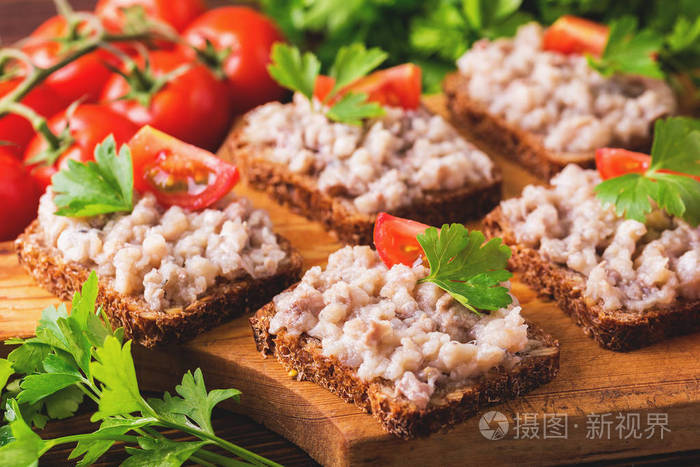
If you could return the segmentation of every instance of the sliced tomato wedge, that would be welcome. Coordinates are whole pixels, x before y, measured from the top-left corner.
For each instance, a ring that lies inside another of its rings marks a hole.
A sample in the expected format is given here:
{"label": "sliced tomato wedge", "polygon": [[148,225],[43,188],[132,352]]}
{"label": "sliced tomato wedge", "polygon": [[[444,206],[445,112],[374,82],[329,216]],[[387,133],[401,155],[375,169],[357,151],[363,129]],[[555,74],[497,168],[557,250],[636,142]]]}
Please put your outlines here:
{"label": "sliced tomato wedge", "polygon": [[[644,173],[649,167],[651,163],[651,156],[642,153],[616,148],[601,148],[596,151],[596,165],[601,178],[605,180],[630,173]],[[700,181],[700,177],[666,170],[661,170],[658,172],[671,173],[688,176],[696,180]]]}
{"label": "sliced tomato wedge", "polygon": [[419,222],[394,216],[384,212],[378,214],[376,221],[373,234],[375,247],[380,257],[387,267],[391,268],[394,265],[399,263],[411,266],[415,263],[417,259],[423,255],[423,251],[416,237],[419,234],[424,232],[429,226]]}
{"label": "sliced tomato wedge", "polygon": [[[333,100],[337,100],[342,95],[349,92],[366,93],[371,101],[384,105],[414,109],[418,107],[420,103],[422,76],[420,67],[413,64],[408,63],[383,70],[377,71],[352,83],[341,90]],[[335,84],[335,80],[328,76],[321,75],[317,79],[315,84],[314,95],[321,101],[325,100]]]}
{"label": "sliced tomato wedge", "polygon": [[176,205],[193,210],[203,209],[211,205],[229,192],[239,179],[239,172],[235,166],[224,161],[207,151],[179,140],[149,126],[143,126],[128,143],[132,154],[135,188],[140,192],[150,191],[155,195],[159,203],[166,206]]}
{"label": "sliced tomato wedge", "polygon": [[564,15],[555,21],[545,32],[543,39],[543,49],[558,52],[565,54],[583,54],[588,53],[595,56],[600,56],[604,51],[607,41],[609,33],[609,28],[605,25],[582,18],[570,15]]}

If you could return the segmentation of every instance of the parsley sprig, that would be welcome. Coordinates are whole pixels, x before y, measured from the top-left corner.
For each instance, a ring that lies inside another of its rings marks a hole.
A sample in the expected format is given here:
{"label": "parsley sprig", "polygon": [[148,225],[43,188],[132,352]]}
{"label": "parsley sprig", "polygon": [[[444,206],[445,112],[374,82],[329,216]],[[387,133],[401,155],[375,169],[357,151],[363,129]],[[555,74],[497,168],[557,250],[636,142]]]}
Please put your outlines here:
{"label": "parsley sprig", "polygon": [[[297,47],[279,43],[273,46],[271,54],[272,63],[268,67],[270,75],[281,85],[293,91],[298,92],[312,100],[315,84],[321,69],[320,61],[313,53],[307,52],[302,55]],[[340,48],[328,75],[335,80],[335,85],[325,98],[322,104],[330,104],[343,88],[372,71],[387,58],[387,54],[378,48],[367,49],[360,43]],[[384,110],[377,102],[369,102],[367,94],[349,92],[344,95],[328,109],[326,116],[333,121],[355,125],[360,125],[363,119],[376,117],[384,115]]]}
{"label": "parsley sprig", "polygon": [[636,18],[629,16],[624,16],[610,23],[610,33],[602,56],[598,59],[589,55],[587,58],[590,66],[605,76],[610,76],[616,73],[621,73],[648,76],[654,78],[661,79],[665,76],[658,61],[654,59],[663,45],[663,37],[651,29],[645,29],[638,32]]}
{"label": "parsley sprig", "polygon": [[[94,310],[99,285],[94,271],[74,296],[70,316],[63,304],[45,309],[36,330],[36,337],[25,339],[11,339],[7,344],[21,344],[4,359],[0,359],[0,391],[14,372],[24,375],[8,384],[3,397],[4,417],[8,423],[0,428],[0,466],[36,466],[40,457],[55,446],[66,444],[77,444],[68,459],[79,459],[77,465],[84,466],[94,463],[117,441],[124,443],[129,456],[122,465],[159,465],[178,466],[187,461],[210,466],[279,465],[216,436],[211,423],[212,408],[226,399],[238,400],[240,393],[237,389],[219,389],[208,392],[200,369],[185,373],[173,396],[167,391],[162,398],[144,399],[139,390],[131,350],[131,341],[124,342],[123,328],[112,330],[101,308]],[[41,428],[49,418],[66,418],[74,414],[86,395],[99,407],[90,419],[101,424],[95,432],[44,440],[32,430],[31,425]],[[196,441],[178,442],[164,436],[158,429],[176,429],[196,437]],[[210,447],[222,448],[230,454],[230,458],[211,452]]]}
{"label": "parsley sprig", "polygon": [[513,274],[505,269],[511,253],[510,248],[502,243],[501,238],[494,238],[485,243],[485,236],[479,231],[470,231],[460,224],[444,225],[439,231],[434,227],[430,227],[422,234],[417,235],[417,239],[423,250],[430,266],[430,274],[419,282],[433,282],[465,307],[478,315],[480,310],[497,310],[508,305],[513,301],[506,288],[499,284],[510,279]]}
{"label": "parsley sprig", "polygon": [[657,121],[654,130],[654,138],[651,154],[651,164],[644,174],[631,173],[609,179],[599,184],[595,189],[598,198],[605,204],[614,204],[617,214],[645,223],[646,215],[653,210],[652,202],[670,214],[682,218],[694,227],[700,224],[700,182],[686,175],[700,176],[700,120],[688,118],[678,117]]}
{"label": "parsley sprig", "polygon": [[60,171],[52,177],[52,188],[55,194],[54,201],[58,209],[56,215],[75,217],[84,217],[115,212],[130,212],[133,208],[133,197],[134,185],[131,153],[127,145],[122,145],[118,156],[115,139],[111,134],[100,144],[96,145],[94,153],[95,157],[95,162],[82,163],[69,159],[67,168]]}

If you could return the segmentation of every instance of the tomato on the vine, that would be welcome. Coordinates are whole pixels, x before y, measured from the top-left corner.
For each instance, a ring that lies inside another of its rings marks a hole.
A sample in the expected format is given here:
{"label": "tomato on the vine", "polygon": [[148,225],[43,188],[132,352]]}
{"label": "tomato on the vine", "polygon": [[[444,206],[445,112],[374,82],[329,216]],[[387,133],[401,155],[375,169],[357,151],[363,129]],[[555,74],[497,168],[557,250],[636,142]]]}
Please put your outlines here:
{"label": "tomato on the vine", "polygon": [[[96,50],[85,55],[66,65],[49,76],[44,83],[62,103],[64,107],[79,99],[84,98],[86,102],[95,102],[99,97],[103,87],[111,72],[105,64],[110,63],[114,64],[114,58],[112,54],[104,50]],[[79,25],[76,31],[71,31],[68,23],[63,16],[55,16],[42,23],[30,36],[27,43],[21,48],[30,58],[35,65],[45,68],[54,65],[70,52],[71,44],[68,40],[72,35],[80,35],[83,24]]]}
{"label": "tomato on the vine", "polygon": [[[149,125],[185,141],[210,150],[216,149],[227,133],[232,115],[228,88],[224,82],[217,79],[207,67],[197,62],[191,62],[178,52],[157,50],[149,52],[147,67],[143,56],[135,59],[138,69],[132,73],[140,73],[138,79],[128,80],[115,72],[106,85],[102,97],[104,104],[128,118],[139,126]],[[190,66],[186,70],[168,79],[166,75],[183,66]]]}
{"label": "tomato on the vine", "polygon": [[600,56],[604,51],[608,38],[609,32],[609,28],[605,25],[582,18],[570,15],[564,15],[558,19],[545,31],[543,39],[543,49],[558,52],[565,54],[582,54],[589,53],[595,56]]}
{"label": "tomato on the vine", "polygon": [[[209,10],[191,23],[183,33],[184,40],[192,46],[205,53],[206,59],[227,78],[231,92],[235,112],[243,112],[263,103],[283,97],[286,92],[270,76],[267,70],[272,44],[285,40],[272,20],[251,8],[238,6],[228,6]],[[212,48],[207,55],[207,41],[211,43]],[[189,48],[184,49],[192,56],[194,52]],[[222,52],[229,50],[222,58]]]}
{"label": "tomato on the vine", "polygon": [[206,10],[205,2],[202,0],[99,0],[95,9],[96,14],[102,19],[107,27],[111,30],[121,30],[124,23],[124,9],[137,6],[142,7],[146,14],[151,17],[164,22],[172,26],[178,32],[182,31],[185,27]]}
{"label": "tomato on the vine", "polygon": [[[361,93],[367,94],[370,101],[377,102],[383,105],[397,106],[409,109],[416,109],[420,103],[422,74],[419,66],[408,63],[386,69],[377,71],[352,83],[340,91],[337,95],[339,97],[348,92]],[[324,100],[335,84],[335,80],[330,77],[321,75],[317,79],[314,90],[314,94],[320,101]]]}
{"label": "tomato on the vine", "polygon": [[154,193],[159,203],[166,206],[176,205],[189,209],[197,210],[208,207],[230,191],[240,178],[237,167],[224,161],[207,151],[180,140],[146,125],[137,132],[128,144],[132,155],[134,175],[134,187],[141,192],[148,191]]}
{"label": "tomato on the vine", "polygon": [[2,208],[0,212],[0,241],[13,240],[36,217],[41,190],[26,169],[14,155],[4,147],[0,146],[0,204]]}
{"label": "tomato on the vine", "polygon": [[[28,143],[34,134],[34,130],[30,122],[23,117],[15,114],[10,113],[0,119],[0,141],[11,143],[5,147],[19,157],[23,154]],[[53,92],[44,85],[39,85],[33,89],[22,99],[21,103],[31,108],[40,115],[45,117],[49,117],[61,110],[63,107],[62,103],[56,98]],[[0,80],[0,98],[11,92],[22,81],[22,77],[8,80]]]}
{"label": "tomato on the vine", "polygon": [[92,104],[84,104],[76,107],[72,114],[67,116],[65,111],[56,115],[49,120],[48,125],[50,130],[56,135],[60,135],[68,124],[71,141],[55,159],[48,164],[29,163],[49,149],[49,144],[44,137],[39,134],[35,135],[29,144],[24,156],[25,164],[31,165],[31,173],[43,188],[51,184],[51,176],[65,166],[69,158],[82,162],[94,160],[94,147],[112,133],[118,146],[125,143],[135,134],[138,128],[135,124],[123,116],[104,106]]}
{"label": "tomato on the vine", "polygon": [[380,212],[377,216],[374,227],[373,238],[376,250],[385,265],[390,268],[394,265],[400,263],[409,266],[413,265],[423,254],[422,248],[418,242],[417,235],[423,233],[429,226],[419,222],[394,216],[384,212]]}
{"label": "tomato on the vine", "polygon": [[[618,148],[600,148],[595,152],[596,165],[598,172],[603,180],[631,173],[637,173],[641,174],[647,171],[651,163],[651,156],[641,153]],[[686,175],[700,181],[700,177],[685,174],[680,175]],[[659,172],[668,173],[679,173],[666,170],[659,170]]]}

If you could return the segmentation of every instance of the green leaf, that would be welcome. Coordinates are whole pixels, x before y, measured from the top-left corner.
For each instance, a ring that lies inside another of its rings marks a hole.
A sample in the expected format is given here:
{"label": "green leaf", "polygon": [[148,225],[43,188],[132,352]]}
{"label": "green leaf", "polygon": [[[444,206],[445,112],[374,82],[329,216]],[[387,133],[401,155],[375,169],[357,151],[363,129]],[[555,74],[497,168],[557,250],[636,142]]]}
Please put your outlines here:
{"label": "green leaf", "polygon": [[40,369],[44,358],[52,351],[49,345],[31,340],[29,340],[15,349],[7,357],[12,363],[17,373],[22,374],[28,374],[33,373]]}
{"label": "green leaf", "polygon": [[0,358],[0,393],[1,395],[3,390],[9,378],[14,372],[13,366],[12,362],[6,359]]}
{"label": "green leaf", "polygon": [[653,210],[652,201],[671,215],[682,218],[693,226],[700,225],[700,183],[687,175],[700,176],[700,121],[681,117],[656,120],[650,167],[644,174],[627,174],[606,180],[594,188],[598,198],[605,204],[614,204],[617,214],[642,222],[646,222],[646,215]]}
{"label": "green leaf", "polygon": [[661,79],[665,76],[654,57],[662,46],[663,38],[654,31],[647,29],[637,33],[637,20],[631,16],[625,16],[612,22],[610,26],[610,34],[601,58],[597,60],[589,55],[588,59],[590,66],[605,76],[609,76],[615,73],[622,73],[648,76],[654,78]]}
{"label": "green leaf", "polygon": [[153,418],[125,419],[115,418],[109,418],[104,420],[97,431],[92,434],[95,437],[80,440],[67,459],[71,460],[83,456],[77,464],[78,467],[82,467],[90,465],[96,462],[104,453],[108,451],[115,442],[114,440],[103,439],[107,436],[118,436],[123,435],[132,430],[153,424],[157,420]]}
{"label": "green leaf", "polygon": [[68,313],[65,306],[62,302],[57,308],[52,305],[44,309],[42,312],[41,318],[35,332],[37,341],[65,351],[69,351],[69,345],[58,324],[59,319],[68,317]]}
{"label": "green leaf", "polygon": [[74,385],[60,390],[42,400],[44,407],[49,418],[54,419],[64,419],[73,416],[77,411],[84,398],[84,394],[78,386]]}
{"label": "green leaf", "polygon": [[638,174],[631,173],[606,180],[595,187],[595,191],[599,199],[605,204],[614,204],[617,215],[623,215],[627,218],[633,219],[643,223],[646,219],[646,215],[653,209],[649,200],[656,197],[657,185],[652,181]]}
{"label": "green leaf", "polygon": [[183,409],[182,398],[175,396],[166,391],[162,399],[156,398],[149,398],[147,401],[150,406],[155,410],[159,417],[177,424],[186,425],[188,422],[187,416],[181,412],[186,411]]}
{"label": "green leaf", "polygon": [[60,171],[53,176],[52,180],[53,190],[55,194],[54,201],[58,209],[56,215],[75,217],[84,217],[115,212],[130,212],[133,207],[133,174],[131,154],[128,146],[124,145],[120,149],[118,157],[114,138],[111,134],[103,142],[95,147],[95,162],[81,163],[68,159],[68,168]]}
{"label": "green leaf", "polygon": [[656,173],[654,177],[659,186],[657,196],[655,200],[659,206],[674,216],[681,217],[693,227],[700,225],[700,182],[689,177],[664,173]]}
{"label": "green leaf", "polygon": [[700,175],[700,119],[677,117],[657,120],[654,129],[654,138],[651,152],[652,160],[650,170],[656,170],[664,169],[694,175]]}
{"label": "green leaf", "polygon": [[96,361],[92,361],[90,365],[93,376],[103,384],[102,394],[99,403],[99,410],[91,417],[91,421],[97,421],[110,416],[126,414],[138,411],[152,413],[151,409],[143,399],[140,394],[138,387],[133,360],[131,354],[131,340],[122,346],[117,338],[112,335],[105,339],[103,347],[96,349],[95,354]]}
{"label": "green leaf", "polygon": [[320,71],[321,64],[315,56],[311,53],[307,52],[302,55],[297,47],[292,46],[280,43],[273,44],[271,55],[271,63],[268,67],[269,74],[282,86],[305,95],[310,101],[312,98],[316,79]]}
{"label": "green leaf", "polygon": [[196,442],[176,442],[166,439],[156,439],[140,437],[139,444],[143,449],[138,449],[127,447],[126,450],[131,456],[124,461],[121,465],[123,467],[178,467],[186,461],[198,450],[209,443],[204,441]]}
{"label": "green leaf", "polygon": [[42,373],[27,376],[23,379],[20,385],[22,390],[19,394],[17,400],[21,404],[25,403],[34,404],[46,397],[62,389],[73,385],[81,380],[81,378],[72,374],[54,373]]}
{"label": "green leaf", "polygon": [[501,239],[496,238],[484,243],[485,238],[481,232],[475,231],[470,232],[461,224],[444,224],[440,231],[433,227],[428,228],[424,233],[418,235],[417,239],[421,246],[430,265],[430,274],[420,282],[433,282],[451,295],[460,303],[472,311],[483,310],[496,310],[504,307],[511,303],[512,299],[508,293],[508,289],[499,285],[513,275],[505,269],[511,252],[508,246],[502,244]]}
{"label": "green leaf", "polygon": [[185,415],[193,421],[203,430],[211,434],[214,433],[211,423],[211,414],[213,409],[218,403],[231,398],[236,398],[237,401],[241,392],[235,389],[217,390],[213,390],[207,393],[201,369],[197,368],[193,374],[189,371],[183,375],[182,383],[176,387],[176,392],[183,398],[174,405],[173,412]]}
{"label": "green leaf", "polygon": [[363,93],[347,93],[337,102],[331,107],[327,113],[327,117],[334,121],[354,125],[362,125],[362,119],[369,118],[379,117],[385,114],[384,110],[378,103],[372,102],[367,102],[367,95]]}
{"label": "green leaf", "polygon": [[[31,429],[26,423],[21,415],[16,401],[10,399],[8,406],[12,413],[13,420],[9,424],[12,440],[0,447],[0,467],[16,467],[35,466],[45,445],[44,441],[35,433]],[[7,442],[7,433],[4,437]]]}
{"label": "green leaf", "polygon": [[358,79],[364,76],[381,64],[387,57],[387,53],[378,48],[366,49],[364,45],[360,44],[354,44],[349,46],[343,47],[339,50],[334,63],[330,70],[329,75],[335,79],[335,85],[326,99],[331,99],[337,92]]}

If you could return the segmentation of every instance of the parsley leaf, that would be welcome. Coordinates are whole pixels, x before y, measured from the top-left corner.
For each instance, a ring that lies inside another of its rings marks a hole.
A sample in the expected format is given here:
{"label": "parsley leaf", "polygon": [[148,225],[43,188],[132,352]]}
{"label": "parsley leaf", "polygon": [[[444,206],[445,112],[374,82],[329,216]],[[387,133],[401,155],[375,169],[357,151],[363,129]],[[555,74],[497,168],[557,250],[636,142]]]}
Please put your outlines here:
{"label": "parsley leaf", "polygon": [[353,125],[361,125],[362,119],[382,116],[386,113],[383,108],[376,102],[368,102],[366,93],[347,93],[327,111],[327,117],[332,120],[337,122],[341,122]]}
{"label": "parsley leaf", "polygon": [[[630,173],[603,181],[595,189],[597,197],[605,204],[614,204],[617,214],[643,223],[653,208],[652,201],[671,215],[682,218],[693,226],[700,225],[700,182],[684,174],[700,176],[700,121],[679,117],[656,121],[650,168],[643,174]],[[681,172],[682,174],[666,172]]]}
{"label": "parsley leaf", "polygon": [[58,208],[56,215],[75,217],[82,217],[115,212],[130,212],[133,208],[133,176],[131,155],[128,146],[122,145],[118,155],[114,138],[110,134],[103,142],[95,147],[95,162],[81,163],[68,159],[68,168],[60,171],[52,177],[53,190],[55,194],[54,201]]}
{"label": "parsley leaf", "polygon": [[127,414],[138,411],[151,412],[152,410],[141,396],[138,387],[133,360],[131,356],[131,340],[122,346],[118,339],[110,335],[104,342],[103,347],[97,349],[95,353],[96,360],[90,363],[93,376],[103,384],[102,393],[99,403],[99,410],[91,417],[91,421],[96,421],[111,416],[121,414]]}
{"label": "parsley leaf", "polygon": [[513,276],[506,268],[507,262],[511,254],[510,248],[502,243],[501,239],[494,238],[484,244],[485,236],[479,231],[469,231],[461,224],[444,224],[439,232],[435,227],[430,227],[422,234],[417,235],[417,239],[423,250],[430,265],[430,274],[419,282],[433,282],[452,296],[456,300],[470,310],[478,314],[478,310],[496,310],[509,305],[512,301],[507,288],[498,285]]}
{"label": "parsley leaf", "polygon": [[647,29],[637,33],[637,20],[630,16],[625,16],[610,23],[610,34],[603,53],[600,59],[596,59],[591,56],[587,57],[590,66],[605,76],[609,76],[615,73],[623,73],[648,76],[654,78],[663,79],[665,75],[661,70],[659,63],[654,59],[654,55],[658,53],[663,43],[663,38],[654,31]]}
{"label": "parsley leaf", "polygon": [[[320,62],[312,53],[307,52],[302,56],[298,48],[284,44],[274,44],[271,56],[272,62],[268,67],[271,76],[281,85],[304,95],[311,101],[313,97],[315,83],[320,71]],[[329,74],[335,81],[334,87],[325,98],[327,102],[334,97],[345,87],[373,70],[386,59],[387,54],[378,48],[366,49],[364,45],[354,44],[349,46],[341,47],[331,68]],[[376,117],[384,115],[384,109],[377,103],[368,101],[368,95],[364,93],[347,93],[331,106],[326,113],[327,118],[334,121],[354,125],[360,125],[363,119]]]}
{"label": "parsley leaf", "polygon": [[0,393],[1,395],[3,390],[9,378],[14,372],[13,366],[12,362],[6,359],[0,358]]}
{"label": "parsley leaf", "polygon": [[354,44],[340,49],[330,70],[329,75],[335,79],[335,85],[326,99],[332,98],[339,91],[346,86],[369,73],[386,60],[387,54],[379,48],[366,49],[362,44]]}
{"label": "parsley leaf", "polygon": [[233,389],[222,390],[222,389],[213,390],[207,393],[201,369],[196,369],[194,373],[188,372],[184,374],[180,385],[176,386],[176,392],[182,397],[171,411],[185,415],[193,421],[203,430],[209,433],[213,433],[213,428],[211,424],[211,416],[213,408],[219,403],[227,399],[232,398],[238,399],[240,395],[240,391]]}
{"label": "parsley leaf", "polygon": [[197,451],[209,442],[204,441],[192,442],[178,442],[172,441],[166,438],[158,439],[139,437],[137,442],[142,449],[126,447],[126,450],[131,456],[122,463],[120,467],[131,467],[154,466],[171,467],[180,466],[192,456]]}
{"label": "parsley leaf", "polygon": [[316,79],[320,71],[321,65],[315,55],[308,51],[302,55],[298,48],[281,43],[275,43],[272,48],[271,57],[271,63],[268,67],[269,74],[282,86],[302,94],[311,100],[313,95]]}
{"label": "parsley leaf", "polygon": [[36,465],[45,443],[30,427],[23,419],[16,400],[9,400],[6,407],[6,416],[10,422],[8,431],[11,435],[12,440],[0,447],[0,457],[3,465],[10,466],[29,466]]}

